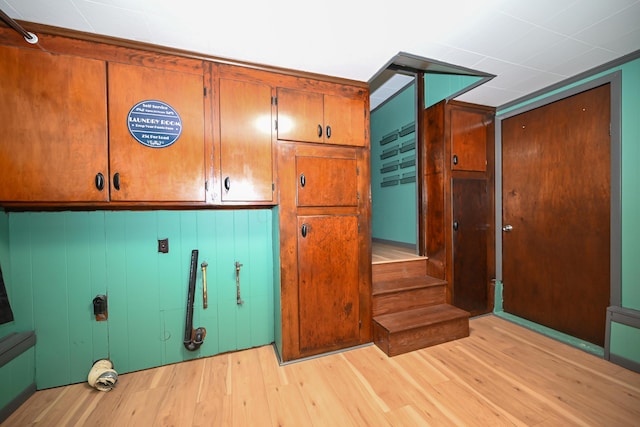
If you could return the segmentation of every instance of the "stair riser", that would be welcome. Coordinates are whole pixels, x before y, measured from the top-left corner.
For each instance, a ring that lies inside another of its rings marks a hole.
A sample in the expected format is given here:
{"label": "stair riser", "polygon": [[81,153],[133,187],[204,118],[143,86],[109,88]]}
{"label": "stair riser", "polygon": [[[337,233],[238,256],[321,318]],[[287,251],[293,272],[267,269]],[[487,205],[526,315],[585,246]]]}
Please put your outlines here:
{"label": "stair riser", "polygon": [[373,316],[397,312],[444,303],[446,302],[445,287],[444,286],[434,286],[427,288],[417,289],[392,293],[373,296]]}
{"label": "stair riser", "polygon": [[417,259],[419,260],[376,264],[372,264],[372,279],[374,282],[392,280],[400,278],[406,278],[410,277],[423,276],[427,274],[427,261],[424,259]]}
{"label": "stair riser", "polygon": [[462,338],[469,336],[469,326],[467,318],[459,318],[433,325],[419,327],[409,330],[391,333],[374,320],[373,327],[374,343],[389,356],[394,356],[427,347]]}

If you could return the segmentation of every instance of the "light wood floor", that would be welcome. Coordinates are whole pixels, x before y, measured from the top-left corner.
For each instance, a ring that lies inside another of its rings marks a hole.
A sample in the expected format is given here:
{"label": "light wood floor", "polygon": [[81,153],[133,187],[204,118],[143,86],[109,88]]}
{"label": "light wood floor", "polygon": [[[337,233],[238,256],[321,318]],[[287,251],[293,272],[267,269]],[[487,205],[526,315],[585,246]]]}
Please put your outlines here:
{"label": "light wood floor", "polygon": [[8,419],[3,426],[287,426],[446,426],[450,425],[491,426],[640,426],[640,375],[586,353],[493,316],[471,319],[471,336],[460,340],[390,358],[373,345],[283,366],[278,365],[272,347],[268,346],[122,375],[116,389],[103,393],[81,384],[37,392]]}
{"label": "light wood floor", "polygon": [[372,241],[372,263],[375,264],[379,263],[403,261],[424,258],[416,255],[416,251],[409,248],[382,242]]}

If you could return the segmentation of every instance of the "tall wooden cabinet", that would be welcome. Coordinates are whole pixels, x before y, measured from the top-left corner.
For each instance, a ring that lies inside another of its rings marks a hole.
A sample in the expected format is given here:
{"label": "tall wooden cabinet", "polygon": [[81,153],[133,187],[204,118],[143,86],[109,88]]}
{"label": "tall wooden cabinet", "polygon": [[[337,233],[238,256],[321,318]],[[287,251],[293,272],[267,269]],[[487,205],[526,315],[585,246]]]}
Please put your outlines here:
{"label": "tall wooden cabinet", "polygon": [[429,275],[448,280],[447,298],[450,303],[475,315],[491,311],[493,307],[493,287],[495,250],[494,167],[494,109],[483,106],[453,101],[443,101],[425,109],[423,118],[426,138],[426,149],[423,154],[426,187],[427,213],[425,236]]}
{"label": "tall wooden cabinet", "polygon": [[[278,140],[278,172],[280,191],[279,215],[281,284],[280,289],[280,323],[281,341],[276,343],[282,360],[287,361],[357,345],[371,341],[371,301],[369,144],[364,123],[368,123],[368,113],[365,109],[366,90],[358,90],[342,107],[349,109],[356,103],[361,104],[359,124],[347,126],[341,133],[353,135],[341,144],[329,143],[325,140],[317,143],[299,143]],[[281,131],[283,112],[289,115],[293,110],[280,95],[286,91],[278,89],[278,138],[284,137]],[[319,94],[326,100],[328,94]]]}

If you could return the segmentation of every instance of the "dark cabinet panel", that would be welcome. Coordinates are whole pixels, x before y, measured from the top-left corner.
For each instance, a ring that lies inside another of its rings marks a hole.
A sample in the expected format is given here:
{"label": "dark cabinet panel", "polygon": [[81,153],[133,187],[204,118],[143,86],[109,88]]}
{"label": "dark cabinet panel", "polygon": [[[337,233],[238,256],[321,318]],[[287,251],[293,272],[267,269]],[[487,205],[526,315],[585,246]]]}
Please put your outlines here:
{"label": "dark cabinet panel", "polygon": [[470,179],[454,178],[452,183],[453,201],[453,301],[454,305],[470,312],[477,312],[486,311],[488,302],[487,283],[488,272],[487,245],[487,235],[489,228],[487,212],[488,205],[487,182],[482,179]]}

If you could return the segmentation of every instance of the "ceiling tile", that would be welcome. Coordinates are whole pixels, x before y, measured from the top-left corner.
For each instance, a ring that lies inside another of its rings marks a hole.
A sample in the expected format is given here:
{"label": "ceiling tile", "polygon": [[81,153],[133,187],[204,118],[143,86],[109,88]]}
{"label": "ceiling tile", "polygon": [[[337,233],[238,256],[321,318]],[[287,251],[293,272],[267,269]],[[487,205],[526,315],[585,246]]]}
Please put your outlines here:
{"label": "ceiling tile", "polygon": [[572,35],[579,32],[588,27],[595,24],[608,17],[632,5],[637,0],[577,0],[569,7],[554,15],[551,15],[548,20],[542,23],[544,27],[566,35]]}
{"label": "ceiling tile", "polygon": [[[575,38],[595,46],[611,45],[611,42],[620,38],[620,29],[624,28],[627,34],[640,29],[640,2],[635,5],[605,19],[584,30],[577,32],[572,36]],[[636,48],[640,48],[640,39],[637,40]],[[619,52],[622,53],[629,53],[627,52]]]}
{"label": "ceiling tile", "polygon": [[553,46],[549,46],[547,50],[539,54],[529,58],[523,61],[523,65],[542,70],[549,70],[574,57],[582,55],[592,49],[594,47],[570,38],[565,38],[559,43]]}
{"label": "ceiling tile", "polygon": [[599,48],[595,48],[581,55],[558,64],[556,66],[549,69],[552,72],[568,76],[572,76],[578,74],[605,63],[611,61],[617,57],[617,56],[614,52]]}

